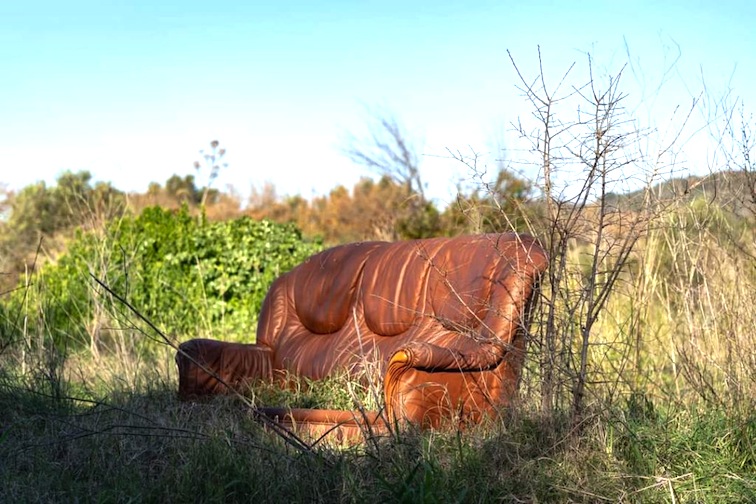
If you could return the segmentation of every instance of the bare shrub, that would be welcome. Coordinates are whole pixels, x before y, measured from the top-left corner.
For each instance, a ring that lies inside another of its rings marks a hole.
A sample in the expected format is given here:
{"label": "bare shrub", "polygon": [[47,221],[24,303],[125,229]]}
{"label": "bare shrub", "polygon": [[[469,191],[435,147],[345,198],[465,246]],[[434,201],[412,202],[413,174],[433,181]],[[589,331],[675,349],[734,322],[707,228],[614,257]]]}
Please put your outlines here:
{"label": "bare shrub", "polygon": [[[549,82],[540,54],[534,76],[526,76],[510,54],[511,62],[520,80],[518,87],[531,107],[532,115],[512,123],[523,145],[509,169],[535,168],[534,187],[541,193],[523,206],[526,229],[541,238],[549,252],[551,263],[542,288],[542,297],[533,328],[531,349],[522,385],[523,395],[537,398],[545,419],[559,412],[569,412],[575,425],[579,425],[592,404],[610,405],[636,394],[663,393],[677,401],[692,390],[706,400],[732,402],[753,393],[753,359],[741,357],[753,354],[746,327],[752,327],[753,280],[735,279],[752,258],[751,235],[733,228],[737,219],[717,220],[715,208],[694,199],[707,187],[710,192],[717,175],[674,179],[689,170],[681,154],[686,143],[703,129],[693,125],[693,114],[703,111],[706,127],[729,115],[706,109],[709,104],[696,96],[687,107],[674,108],[666,130],[642,125],[622,88],[627,68],[600,72],[589,54],[583,67],[573,63],[556,82]],[[739,148],[740,161],[726,155],[727,165],[710,166],[711,173],[738,164],[749,179],[751,144],[742,138],[746,127],[737,128],[728,123],[733,145]],[[705,218],[719,231],[729,229],[730,245],[711,237],[709,232],[680,233],[690,218]],[[451,155],[476,173],[481,172],[478,156]],[[500,219],[502,230],[520,230],[505,220]],[[708,209],[706,216],[700,213],[702,204]],[[742,215],[745,202],[737,206]]]}

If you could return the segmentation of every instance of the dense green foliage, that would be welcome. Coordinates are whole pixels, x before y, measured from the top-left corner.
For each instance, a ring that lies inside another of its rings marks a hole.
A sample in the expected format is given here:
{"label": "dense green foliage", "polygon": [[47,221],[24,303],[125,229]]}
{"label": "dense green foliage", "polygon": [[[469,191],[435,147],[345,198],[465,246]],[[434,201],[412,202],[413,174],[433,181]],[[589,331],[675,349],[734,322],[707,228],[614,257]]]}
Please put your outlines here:
{"label": "dense green foliage", "polygon": [[[320,248],[319,244],[305,242],[294,226],[254,220],[245,217],[225,222],[211,222],[190,216],[186,209],[176,212],[154,207],[145,210],[139,217],[126,217],[110,222],[101,233],[78,232],[57,262],[46,264],[29,289],[16,289],[7,308],[10,312],[45,313],[44,318],[31,318],[32,332],[51,333],[58,345],[72,346],[99,338],[104,315],[111,312],[112,300],[90,279],[90,274],[98,278],[168,333],[182,335],[214,335],[228,339],[253,340],[257,316],[268,287],[276,277],[295,266]],[[118,321],[108,321],[105,325],[112,327]]]}

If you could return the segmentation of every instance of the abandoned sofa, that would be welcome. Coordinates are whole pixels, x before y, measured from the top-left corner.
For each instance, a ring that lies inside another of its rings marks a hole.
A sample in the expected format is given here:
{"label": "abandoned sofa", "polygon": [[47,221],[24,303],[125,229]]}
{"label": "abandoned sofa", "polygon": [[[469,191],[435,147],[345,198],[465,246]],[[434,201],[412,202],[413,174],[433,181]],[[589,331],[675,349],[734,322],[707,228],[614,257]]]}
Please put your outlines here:
{"label": "abandoned sofa", "polygon": [[[506,405],[515,393],[523,361],[530,307],[535,298],[539,277],[548,264],[546,253],[532,236],[512,234],[488,234],[453,238],[439,238],[399,242],[364,242],[335,247],[313,256],[273,282],[261,309],[255,345],[196,339],[181,344],[177,357],[180,396],[186,399],[210,394],[227,393],[230,387],[241,390],[258,380],[273,380],[277,373],[289,373],[317,380],[342,369],[357,376],[368,362],[376,363],[382,376],[387,418],[438,427],[446,418],[475,422],[498,406]],[[311,410],[301,418],[318,419],[318,410]],[[333,419],[333,412],[319,416]]]}

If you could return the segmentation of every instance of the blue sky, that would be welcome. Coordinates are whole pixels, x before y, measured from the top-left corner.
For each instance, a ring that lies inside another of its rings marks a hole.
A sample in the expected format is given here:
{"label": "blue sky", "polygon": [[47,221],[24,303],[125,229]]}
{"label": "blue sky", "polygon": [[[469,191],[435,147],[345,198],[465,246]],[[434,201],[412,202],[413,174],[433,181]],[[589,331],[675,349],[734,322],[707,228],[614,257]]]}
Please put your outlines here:
{"label": "blue sky", "polygon": [[[510,50],[526,75],[535,75],[539,44],[548,74],[557,76],[577,60],[577,73],[584,72],[587,51],[606,72],[618,71],[631,58],[633,72],[626,72],[626,91],[639,106],[635,111],[650,125],[664,124],[676,104],[686,108],[702,88],[703,75],[710,96],[717,97],[730,89],[751,111],[756,100],[753,52],[756,48],[756,2],[669,1],[665,2],[453,1],[442,2],[354,1],[108,1],[33,1],[0,3],[0,183],[15,189],[38,180],[52,181],[64,170],[85,169],[125,190],[145,190],[150,181],[164,182],[171,174],[190,174],[200,151],[216,138],[227,150],[228,167],[216,183],[233,185],[242,194],[271,181],[281,193],[322,194],[340,182],[349,186],[367,172],[340,153],[347,137],[364,135],[370,109],[389,111],[402,123],[423,156],[422,170],[432,196],[448,201],[457,181],[468,176],[463,166],[443,158],[447,149],[480,152],[492,163],[495,157],[518,158],[508,124],[529,113],[506,52]],[[700,141],[689,141],[693,152],[684,159],[692,171],[705,170]],[[664,92],[655,92],[662,81]]]}

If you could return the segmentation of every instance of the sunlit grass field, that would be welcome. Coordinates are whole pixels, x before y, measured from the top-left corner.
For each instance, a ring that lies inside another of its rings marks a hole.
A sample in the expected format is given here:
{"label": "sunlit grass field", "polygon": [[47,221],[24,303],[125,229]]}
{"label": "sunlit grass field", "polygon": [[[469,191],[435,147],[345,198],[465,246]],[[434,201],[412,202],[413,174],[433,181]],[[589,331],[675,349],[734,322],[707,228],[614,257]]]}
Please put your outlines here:
{"label": "sunlit grass field", "polygon": [[[243,398],[228,396],[193,402],[178,401],[174,349],[147,328],[134,313],[117,304],[103,305],[101,324],[106,329],[96,344],[60,345],[70,327],[51,323],[62,319],[56,297],[46,295],[44,281],[27,282],[28,297],[45,302],[8,304],[0,322],[5,342],[0,361],[0,502],[729,502],[756,502],[756,277],[752,228],[730,225],[718,209],[693,202],[663,215],[643,236],[625,265],[588,342],[585,403],[577,416],[571,405],[571,391],[580,376],[575,367],[580,340],[569,336],[580,329],[580,313],[569,314],[570,301],[585,287],[585,258],[592,247],[575,239],[566,255],[567,267],[557,300],[548,297],[550,280],[545,278],[517,402],[494,419],[460,430],[422,431],[404,425],[379,436],[365,433],[365,442],[347,446],[310,440],[306,446],[294,446],[255,419],[254,408],[261,405],[343,409],[380,408],[382,399],[368,381],[338,376],[317,383],[293,379],[289,390],[259,383]],[[553,350],[555,398],[545,409],[542,393],[545,348],[539,335],[550,306],[560,317]],[[174,343],[203,334],[199,325],[196,333],[167,336]]]}

